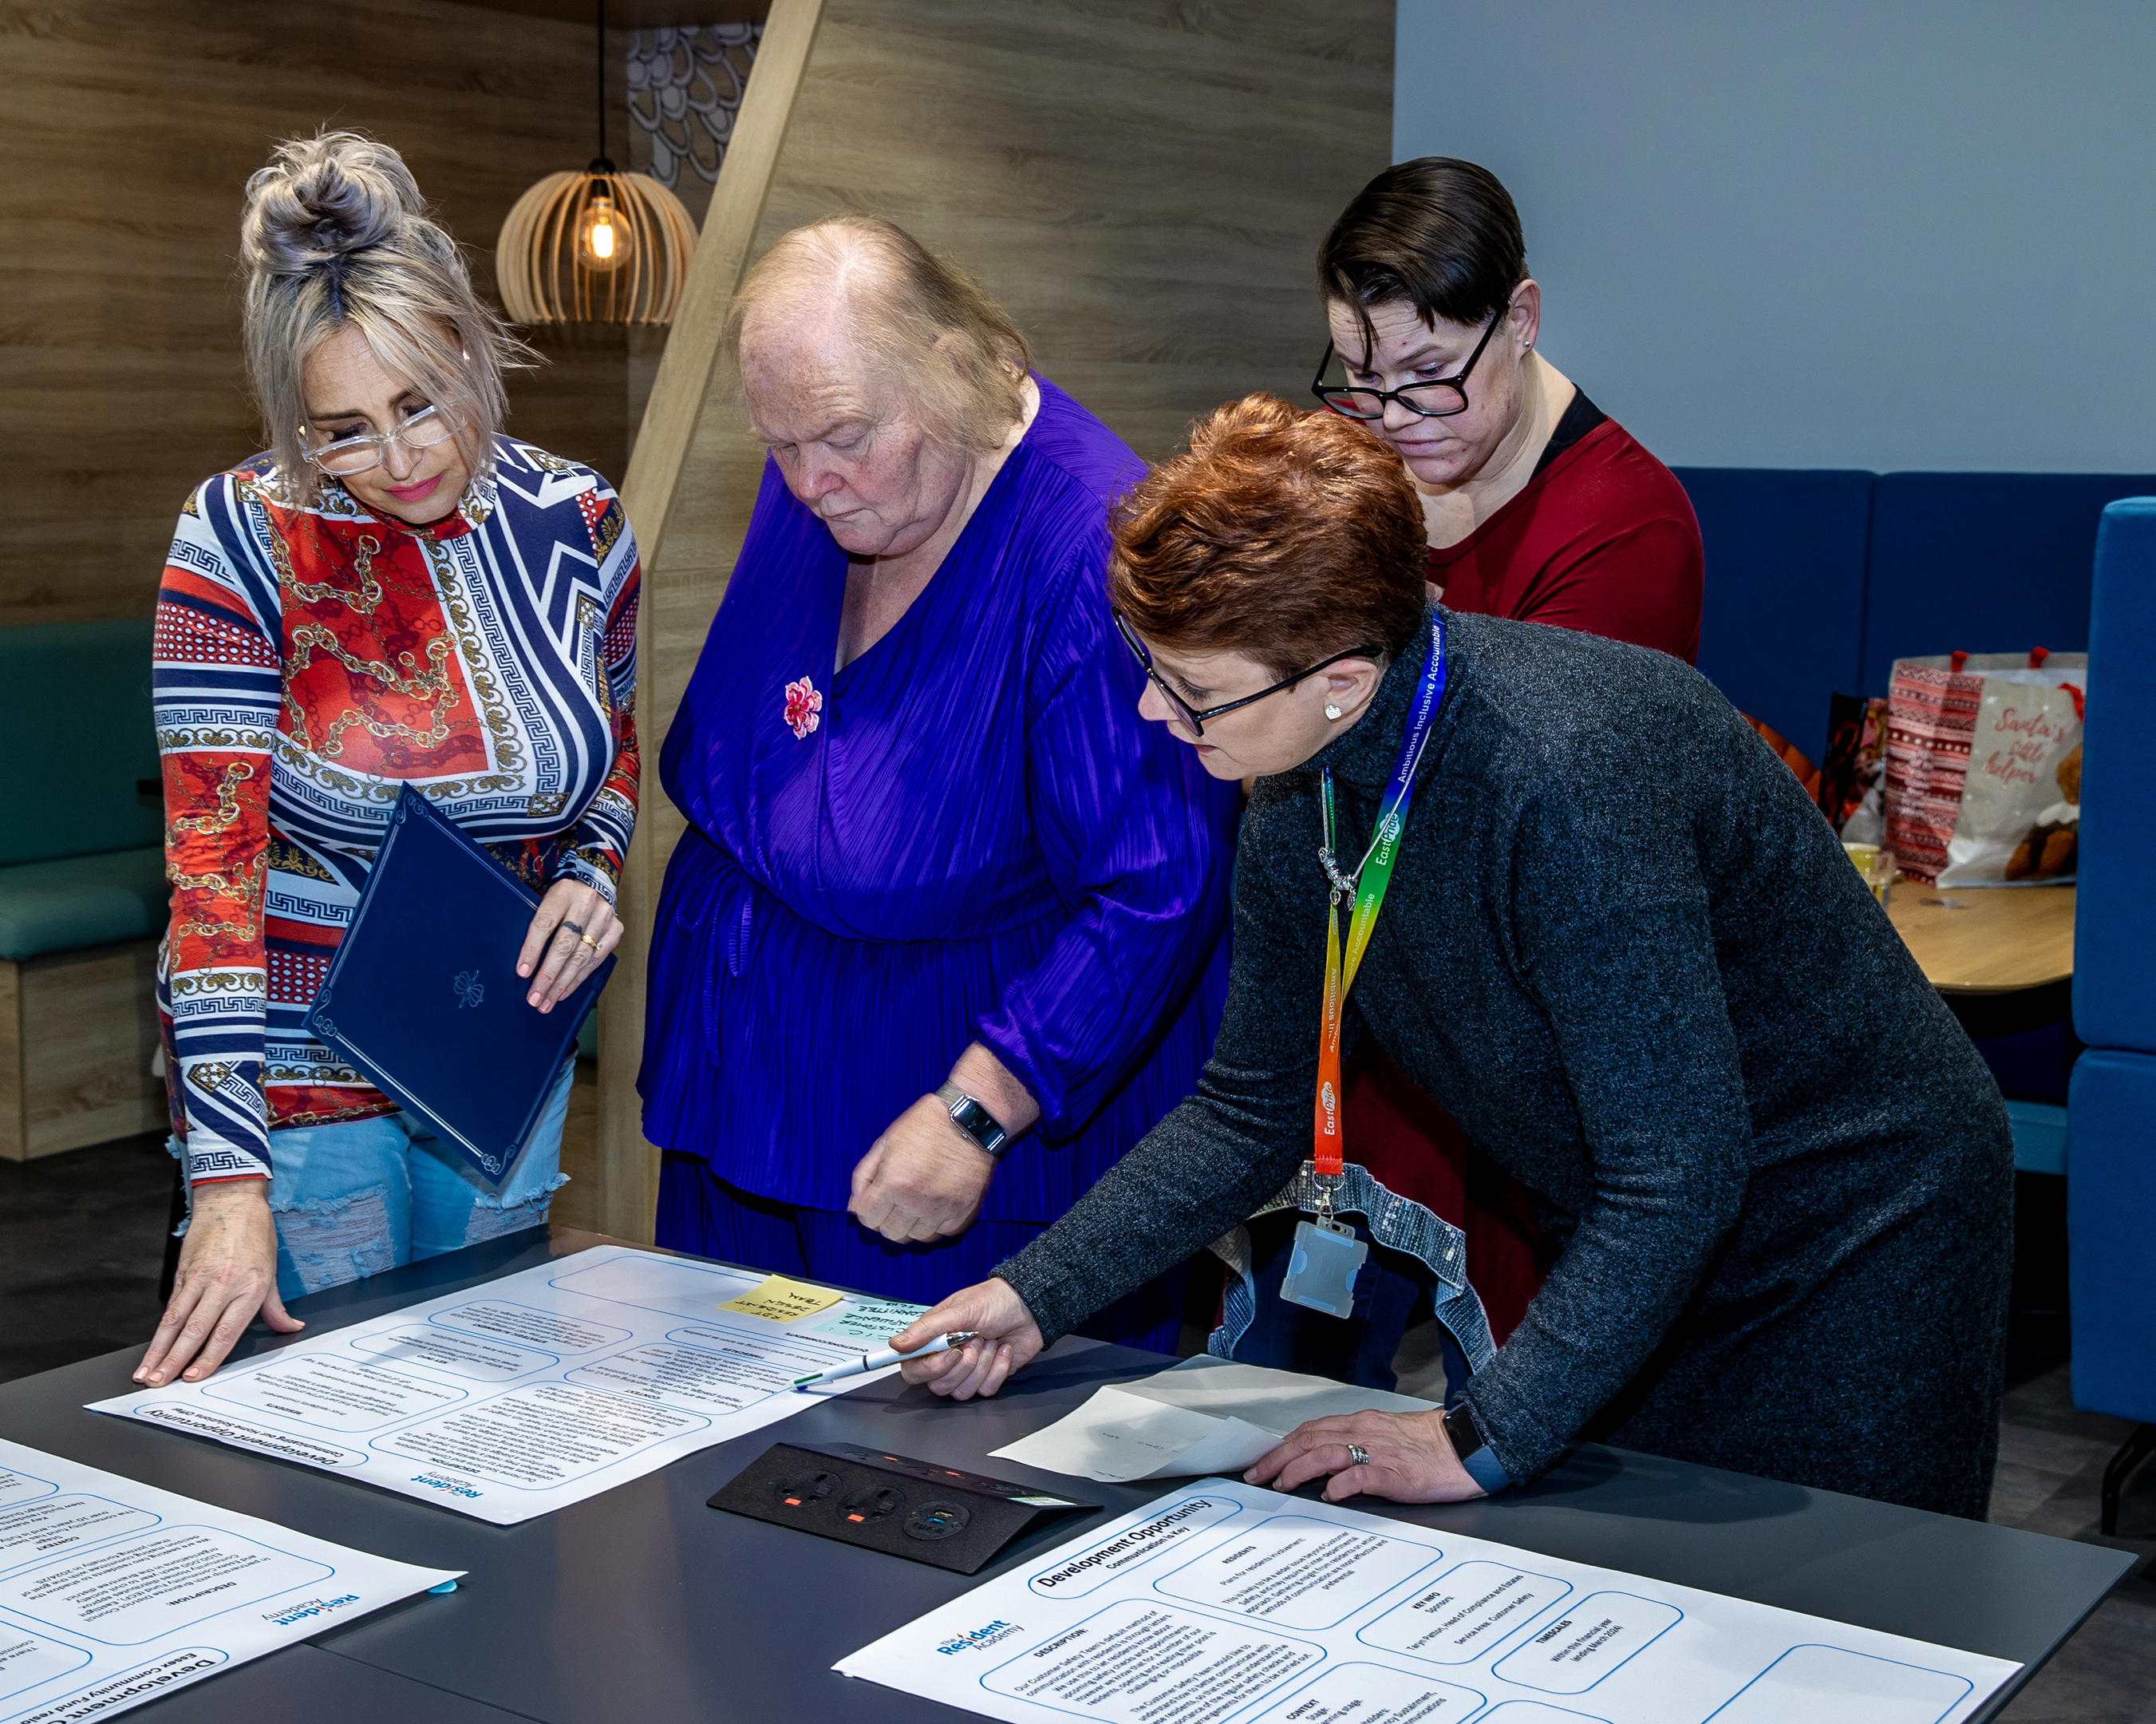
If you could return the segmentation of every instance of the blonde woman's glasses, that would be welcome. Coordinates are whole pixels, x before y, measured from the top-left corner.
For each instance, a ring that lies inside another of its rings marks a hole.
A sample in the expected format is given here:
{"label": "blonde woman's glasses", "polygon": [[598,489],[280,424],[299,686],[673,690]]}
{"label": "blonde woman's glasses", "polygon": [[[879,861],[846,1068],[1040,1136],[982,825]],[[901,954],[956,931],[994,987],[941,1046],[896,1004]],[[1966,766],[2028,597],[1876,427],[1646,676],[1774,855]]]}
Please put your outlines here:
{"label": "blonde woman's glasses", "polygon": [[341,437],[323,445],[303,449],[305,460],[323,471],[338,476],[350,476],[372,470],[381,464],[385,446],[393,440],[412,452],[438,445],[453,437],[457,426],[437,407],[430,406],[408,416],[387,434],[357,434]]}

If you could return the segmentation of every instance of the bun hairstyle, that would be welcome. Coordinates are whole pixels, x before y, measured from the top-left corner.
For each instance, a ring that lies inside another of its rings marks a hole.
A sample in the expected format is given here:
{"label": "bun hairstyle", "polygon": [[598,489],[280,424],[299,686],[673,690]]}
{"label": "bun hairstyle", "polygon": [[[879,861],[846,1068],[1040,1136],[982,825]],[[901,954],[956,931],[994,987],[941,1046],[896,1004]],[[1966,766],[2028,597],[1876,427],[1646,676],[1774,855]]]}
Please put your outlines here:
{"label": "bun hairstyle", "polygon": [[476,477],[491,466],[493,440],[506,418],[505,368],[530,363],[533,356],[476,294],[457,242],[432,219],[408,167],[393,147],[353,131],[327,131],[283,142],[248,182],[241,232],[246,360],[283,490],[297,502],[313,499],[319,476],[304,458],[304,366],[314,348],[348,327],[358,329],[382,366],[461,424],[458,441]]}
{"label": "bun hairstyle", "polygon": [[1397,657],[1417,636],[1425,603],[1426,531],[1419,501],[1397,455],[1358,423],[1329,411],[1301,410],[1277,397],[1257,393],[1224,405],[1192,425],[1188,451],[1158,465],[1123,498],[1112,522],[1108,596],[1142,636],[1166,646],[1198,653],[1239,652],[1281,677],[1333,654],[1366,646]]}

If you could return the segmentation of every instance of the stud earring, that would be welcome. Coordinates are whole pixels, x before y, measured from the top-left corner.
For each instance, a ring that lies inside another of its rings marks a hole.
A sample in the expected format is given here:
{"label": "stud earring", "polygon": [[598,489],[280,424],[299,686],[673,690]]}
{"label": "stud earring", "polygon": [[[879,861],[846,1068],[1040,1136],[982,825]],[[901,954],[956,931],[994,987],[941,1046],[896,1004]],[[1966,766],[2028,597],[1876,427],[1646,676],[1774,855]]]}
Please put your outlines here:
{"label": "stud earring", "polygon": [[1336,704],[1329,702],[1323,708],[1325,715],[1328,720],[1337,720],[1342,715],[1342,709]]}

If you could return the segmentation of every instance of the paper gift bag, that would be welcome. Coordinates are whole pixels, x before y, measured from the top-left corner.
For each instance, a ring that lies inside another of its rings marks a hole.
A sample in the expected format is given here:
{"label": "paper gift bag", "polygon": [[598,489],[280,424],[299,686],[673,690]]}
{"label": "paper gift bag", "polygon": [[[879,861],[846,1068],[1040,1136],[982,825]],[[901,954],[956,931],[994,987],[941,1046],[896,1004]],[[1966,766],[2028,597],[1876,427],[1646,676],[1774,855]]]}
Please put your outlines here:
{"label": "paper gift bag", "polygon": [[1890,687],[1885,779],[1887,838],[1902,872],[1920,882],[1948,887],[2041,883],[2074,877],[2087,654],[2051,654],[2038,649],[2026,654],[1960,654],[1896,661]]}

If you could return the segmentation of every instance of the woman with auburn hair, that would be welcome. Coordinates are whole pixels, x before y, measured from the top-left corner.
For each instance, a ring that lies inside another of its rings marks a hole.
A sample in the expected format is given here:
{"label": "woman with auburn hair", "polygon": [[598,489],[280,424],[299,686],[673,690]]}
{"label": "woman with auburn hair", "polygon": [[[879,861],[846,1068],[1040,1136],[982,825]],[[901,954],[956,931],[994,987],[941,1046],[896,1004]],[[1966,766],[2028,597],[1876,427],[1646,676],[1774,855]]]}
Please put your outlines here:
{"label": "woman with auburn hair", "polygon": [[895,1338],[902,1351],[947,1331],[973,1332],[963,1348],[904,1365],[906,1377],[961,1398],[991,1392],[1091,1309],[1236,1224],[1285,1186],[1305,1209],[1306,1284],[1343,1253],[1327,1209],[1347,1198],[1335,1086],[1344,1048],[1367,1037],[1448,1108],[1554,1217],[1558,1257],[1521,1325],[1492,1357],[1465,1294],[1450,1316],[1473,1371],[1440,1411],[1325,1418],[1298,1428],[1248,1476],[1288,1490],[1329,1474],[1326,1495],[1454,1501],[1528,1480],[1584,1437],[1810,1485],[1981,1518],[1995,1455],[2012,1188],[2009,1124],[1990,1075],[1787,769],[1702,678],[1671,657],[1586,635],[1425,606],[1420,506],[1390,451],[1348,421],[1257,395],[1219,409],[1129,498],[1118,518],[1109,594],[1150,678],[1141,710],[1224,778],[1258,777],[1239,843],[1230,1001],[1201,1087],[1040,1238]]}
{"label": "woman with auburn hair", "polygon": [[242,231],[245,351],[270,448],[203,483],[184,507],[162,581],[153,653],[173,913],[158,966],[176,1153],[186,1162],[191,1209],[173,1294],[136,1380],[207,1377],[259,1311],[275,1330],[299,1329],[280,1301],[547,1221],[574,1066],[569,1061],[506,1178],[489,1187],[454,1150],[308,1034],[305,1023],[408,783],[542,894],[517,963],[532,1010],[551,1012],[620,941],[614,883],[636,820],[635,545],[613,490],[598,473],[504,435],[503,370],[526,353],[475,293],[455,240],[433,219],[397,151],[352,131],[287,141],[249,182]]}
{"label": "woman with auburn hair", "polygon": [[[1109,502],[1144,468],[1107,427],[1032,368],[1012,320],[968,277],[888,221],[845,215],[784,235],[749,273],[724,327],[751,423],[771,450],[744,546],[662,754],[664,784],[690,822],[671,858],[655,920],[642,1086],[646,1137],[663,1148],[660,1243],[907,1299],[937,1298],[1034,1238],[1194,1085],[1219,1017],[1234,792],[1136,712],[1142,676],[1115,634],[1104,594]],[[1094,1333],[1172,1348],[1182,1312],[1178,1287],[1151,1287],[1104,1315]]]}

